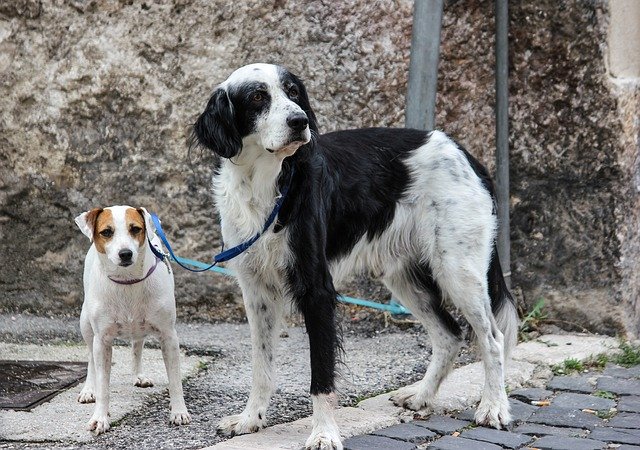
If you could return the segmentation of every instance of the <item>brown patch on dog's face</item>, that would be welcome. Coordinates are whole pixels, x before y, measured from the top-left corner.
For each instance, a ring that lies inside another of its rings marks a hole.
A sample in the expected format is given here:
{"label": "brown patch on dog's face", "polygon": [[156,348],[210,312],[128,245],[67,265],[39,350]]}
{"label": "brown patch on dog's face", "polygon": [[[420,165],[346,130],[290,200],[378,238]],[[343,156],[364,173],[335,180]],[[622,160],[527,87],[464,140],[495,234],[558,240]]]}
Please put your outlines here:
{"label": "brown patch on dog's face", "polygon": [[87,225],[89,228],[94,230],[94,234],[95,234],[95,230],[96,220],[101,213],[103,212],[103,208],[94,208],[87,213],[85,218]]}
{"label": "brown patch on dog's face", "polygon": [[115,232],[115,226],[112,213],[109,209],[101,211],[97,217],[94,228],[94,243],[97,251],[101,253],[106,253],[105,246],[113,236]]}
{"label": "brown patch on dog's face", "polygon": [[144,212],[140,209],[136,209],[130,208],[125,211],[125,220],[128,232],[133,238],[137,240],[140,246],[144,245],[145,239],[145,229]]}

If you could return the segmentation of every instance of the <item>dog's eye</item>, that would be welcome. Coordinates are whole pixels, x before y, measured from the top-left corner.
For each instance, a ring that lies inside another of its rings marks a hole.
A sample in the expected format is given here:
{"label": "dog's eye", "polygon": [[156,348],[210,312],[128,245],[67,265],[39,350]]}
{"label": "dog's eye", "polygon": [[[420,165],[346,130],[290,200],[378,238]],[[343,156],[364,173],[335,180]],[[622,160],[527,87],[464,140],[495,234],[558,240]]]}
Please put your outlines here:
{"label": "dog's eye", "polygon": [[265,97],[265,95],[263,92],[259,92],[259,91],[253,94],[252,100],[257,103],[259,103],[263,101]]}
{"label": "dog's eye", "polygon": [[131,234],[135,235],[139,234],[142,230],[142,228],[137,226],[133,226],[129,228],[131,229],[130,230]]}
{"label": "dog's eye", "polygon": [[299,92],[297,87],[295,86],[291,86],[289,89],[289,90],[288,94],[291,99],[297,99],[299,95]]}
{"label": "dog's eye", "polygon": [[103,230],[99,233],[102,237],[106,238],[109,238],[113,236],[114,232],[110,229],[108,228]]}

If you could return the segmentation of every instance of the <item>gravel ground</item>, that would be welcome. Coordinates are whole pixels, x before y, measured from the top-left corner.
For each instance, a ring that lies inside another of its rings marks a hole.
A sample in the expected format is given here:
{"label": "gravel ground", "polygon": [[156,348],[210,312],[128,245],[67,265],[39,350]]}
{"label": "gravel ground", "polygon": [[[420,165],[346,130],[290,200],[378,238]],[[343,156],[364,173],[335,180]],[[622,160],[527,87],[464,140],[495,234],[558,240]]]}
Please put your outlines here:
{"label": "gravel ground", "polygon": [[[185,399],[192,415],[192,424],[184,427],[169,427],[166,423],[168,411],[168,395],[151,396],[146,405],[130,414],[107,433],[86,444],[55,443],[39,444],[0,442],[0,448],[17,448],[30,447],[45,448],[199,448],[225,440],[216,434],[215,427],[222,416],[241,412],[248,397],[251,379],[249,330],[247,324],[221,324],[179,323],[177,327],[182,347],[188,352],[209,356],[210,360],[206,368],[184,383]],[[424,374],[430,354],[427,338],[421,327],[405,324],[384,327],[384,322],[362,315],[344,317],[344,340],[345,356],[340,369],[339,392],[342,405],[352,405],[364,398],[393,389],[417,380]],[[303,327],[293,326],[283,331],[277,362],[278,388],[273,398],[269,413],[269,425],[292,421],[312,414],[308,389],[310,378],[308,359],[308,343]],[[80,341],[77,318],[46,318],[24,315],[0,315],[0,341],[60,344]],[[472,357],[464,351],[457,364],[467,363]],[[149,346],[158,345],[150,341]]]}

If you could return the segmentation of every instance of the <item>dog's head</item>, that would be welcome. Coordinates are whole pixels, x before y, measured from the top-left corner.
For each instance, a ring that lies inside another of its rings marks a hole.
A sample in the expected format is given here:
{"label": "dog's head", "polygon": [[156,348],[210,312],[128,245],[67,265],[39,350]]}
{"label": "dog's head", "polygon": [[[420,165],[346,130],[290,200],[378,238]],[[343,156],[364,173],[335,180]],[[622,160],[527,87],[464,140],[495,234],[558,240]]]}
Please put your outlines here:
{"label": "dog's head", "polygon": [[232,73],[227,80],[218,86],[209,100],[206,109],[198,118],[193,128],[191,143],[201,145],[212,150],[222,157],[231,158],[239,154],[246,138],[253,137],[264,150],[282,158],[292,155],[298,148],[311,140],[311,131],[317,132],[316,118],[310,106],[305,87],[297,77],[281,66],[265,64],[252,64],[243,67]]}
{"label": "dog's head", "polygon": [[81,214],[75,218],[75,222],[83,233],[93,242],[98,252],[105,256],[110,263],[117,266],[125,267],[135,264],[147,241],[147,233],[153,233],[155,229],[152,223],[150,215],[145,208],[135,208],[128,206],[114,206],[105,208],[95,208]]}

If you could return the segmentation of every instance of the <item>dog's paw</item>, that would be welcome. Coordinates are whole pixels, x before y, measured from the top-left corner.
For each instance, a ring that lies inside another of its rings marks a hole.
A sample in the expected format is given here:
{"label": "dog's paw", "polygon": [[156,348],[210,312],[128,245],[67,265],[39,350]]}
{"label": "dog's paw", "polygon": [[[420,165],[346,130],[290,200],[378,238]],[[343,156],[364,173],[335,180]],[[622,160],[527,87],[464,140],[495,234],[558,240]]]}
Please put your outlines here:
{"label": "dog's paw", "polygon": [[422,393],[417,385],[409,385],[398,390],[395,394],[390,397],[390,399],[395,405],[416,411],[423,409],[429,406],[428,400]]}
{"label": "dog's paw", "polygon": [[190,415],[186,409],[179,411],[171,411],[170,416],[169,423],[173,425],[185,425],[190,423],[191,419]]}
{"label": "dog's paw", "polygon": [[94,403],[95,401],[95,396],[93,390],[89,389],[83,388],[79,394],[77,400],[80,403]]}
{"label": "dog's paw", "polygon": [[136,377],[135,376],[134,386],[143,388],[152,387],[154,386],[153,382],[151,379],[141,375]]}
{"label": "dog's paw", "polygon": [[227,436],[231,436],[256,432],[267,425],[263,414],[261,415],[255,416],[244,413],[237,415],[233,415],[222,418],[218,425],[217,430],[219,433]]}
{"label": "dog's paw", "polygon": [[490,400],[482,399],[477,409],[474,417],[475,421],[478,425],[490,426],[500,430],[511,422],[510,407],[506,395],[505,397],[495,400]]}
{"label": "dog's paw", "polygon": [[107,415],[95,415],[95,414],[90,420],[88,424],[87,429],[94,432],[96,436],[97,435],[104,433],[110,429],[109,419]]}
{"label": "dog's paw", "polygon": [[343,447],[338,429],[335,427],[315,427],[305,444],[305,450],[343,450]]}

